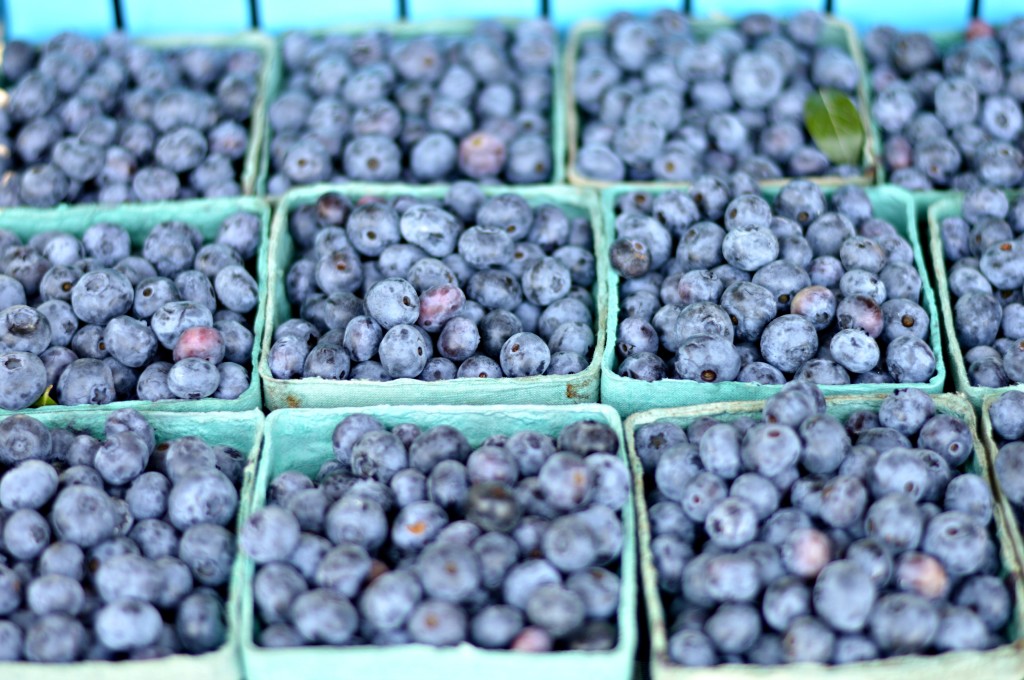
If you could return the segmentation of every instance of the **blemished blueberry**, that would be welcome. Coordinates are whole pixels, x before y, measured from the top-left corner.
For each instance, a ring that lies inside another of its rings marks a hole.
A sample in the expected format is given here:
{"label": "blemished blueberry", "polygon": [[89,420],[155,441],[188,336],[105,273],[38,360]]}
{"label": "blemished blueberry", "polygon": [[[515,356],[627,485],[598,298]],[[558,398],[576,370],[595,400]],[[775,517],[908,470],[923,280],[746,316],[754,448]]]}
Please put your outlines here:
{"label": "blemished blueberry", "polygon": [[735,379],[741,367],[739,356],[731,342],[725,338],[702,335],[692,335],[679,346],[674,363],[675,371],[680,378],[705,382],[721,382]]}
{"label": "blemished blueberry", "polygon": [[827,535],[815,529],[806,528],[794,530],[782,543],[780,548],[783,564],[789,572],[803,578],[814,578],[829,563],[832,557],[833,547]]}
{"label": "blemished blueberry", "polygon": [[968,458],[974,447],[974,443],[968,427],[962,420],[947,414],[937,414],[928,419],[921,428],[918,441],[919,445],[939,453],[953,467],[959,466]]}
{"label": "blemished blueberry", "polygon": [[421,374],[427,361],[431,358],[432,349],[422,333],[414,326],[406,324],[399,324],[387,331],[381,341],[379,349],[381,364],[390,376],[394,378],[412,378]]}
{"label": "blemished blueberry", "polygon": [[510,377],[523,377],[543,374],[547,368],[550,362],[551,351],[548,345],[537,335],[530,333],[518,333],[509,337],[502,346],[500,354],[500,360],[503,373]]}

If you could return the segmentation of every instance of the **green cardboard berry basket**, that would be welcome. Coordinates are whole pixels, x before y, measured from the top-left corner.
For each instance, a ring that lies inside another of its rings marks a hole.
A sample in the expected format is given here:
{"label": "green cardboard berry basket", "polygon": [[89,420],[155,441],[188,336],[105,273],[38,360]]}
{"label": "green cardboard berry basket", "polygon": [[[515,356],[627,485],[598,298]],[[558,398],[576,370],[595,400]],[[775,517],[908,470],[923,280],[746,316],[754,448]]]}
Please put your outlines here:
{"label": "green cardboard berry basket", "polygon": [[[371,32],[382,32],[396,39],[410,39],[430,35],[451,36],[469,36],[480,20],[468,19],[440,19],[432,21],[356,23],[346,24],[320,29],[304,31],[319,36],[336,34],[345,35],[355,35]],[[552,156],[552,174],[550,180],[540,185],[509,185],[514,186],[539,186],[564,184],[565,180],[565,108],[564,91],[561,85],[563,81],[563,68],[560,50],[556,50],[551,76],[552,87],[550,120],[551,124],[550,137]],[[270,170],[269,151],[272,138],[267,111],[280,92],[284,77],[282,61],[279,56],[275,61],[276,72],[264,100],[264,115],[260,118],[263,125],[262,138],[264,142],[259,162],[259,175],[257,185],[259,195],[266,195]],[[499,18],[499,22],[510,28],[525,20],[514,18]],[[280,38],[277,44],[278,56],[280,51]]]}
{"label": "green cardboard berry basket", "polygon": [[[608,266],[608,339],[602,365],[601,401],[613,406],[623,415],[654,408],[692,405],[715,402],[763,399],[778,391],[779,386],[740,382],[702,383],[687,380],[669,379],[649,383],[617,375],[619,361],[616,354],[616,342],[620,308],[619,289],[620,278],[617,272]],[[945,384],[946,372],[940,339],[939,316],[934,292],[931,286],[918,234],[913,201],[909,193],[896,187],[885,186],[866,188],[876,216],[890,221],[912,247],[916,267],[922,281],[922,298],[920,303],[930,318],[929,344],[936,357],[936,374],[926,383],[905,384],[820,386],[825,395],[865,395],[905,387],[915,387],[930,393],[941,393]],[[603,207],[607,244],[615,240],[615,202],[618,196],[631,189],[626,185],[621,185],[603,193]],[[780,189],[770,187],[762,192],[769,201],[773,201]],[[825,194],[830,196],[834,189],[825,187]]]}
{"label": "green cardboard berry basket", "polygon": [[[253,561],[244,558],[242,572],[247,587],[239,590],[240,633],[243,662],[248,680],[279,680],[299,672],[307,678],[349,677],[383,680],[449,680],[455,677],[485,677],[491,680],[563,680],[567,678],[588,678],[592,680],[624,680],[632,675],[637,636],[637,581],[634,522],[631,506],[625,506],[622,518],[625,537],[620,565],[621,591],[617,614],[618,640],[615,649],[595,652],[569,651],[535,654],[480,649],[465,643],[451,648],[437,648],[416,644],[382,647],[311,647],[287,649],[264,649],[254,643],[257,628],[251,584],[254,572]],[[379,419],[387,428],[410,421],[424,429],[440,425],[457,426],[475,447],[489,436],[531,429],[554,436],[566,425],[581,420],[594,420],[612,426],[620,436],[620,456],[626,456],[620,419],[612,409],[597,404],[554,407],[504,406],[481,407],[439,406],[289,410],[274,412],[268,417],[266,438],[256,478],[243,501],[249,513],[264,506],[269,480],[289,469],[315,476],[322,462],[333,459],[331,439],[335,425],[352,413],[366,413]]]}
{"label": "green cardboard berry basket", "polygon": [[262,403],[259,376],[257,370],[267,295],[267,259],[269,248],[270,207],[264,200],[253,197],[131,204],[120,206],[84,205],[71,206],[63,205],[51,210],[20,208],[0,210],[0,228],[10,230],[25,241],[32,236],[47,231],[57,231],[81,236],[91,225],[101,222],[111,222],[124,228],[131,236],[133,249],[139,248],[153,227],[164,221],[179,220],[197,228],[208,241],[214,238],[222,221],[239,210],[260,215],[262,227],[260,247],[255,257],[257,270],[255,275],[259,288],[259,302],[252,328],[254,342],[251,357],[250,385],[238,398],[231,400],[216,399],[144,401],[140,400],[118,401],[105,405],[45,406],[23,411],[33,414],[133,408],[149,411],[242,411],[260,407]]}
{"label": "green cardboard berry basket", "polygon": [[343,185],[316,185],[290,191],[282,198],[274,217],[271,234],[269,291],[271,298],[267,311],[259,371],[263,381],[265,405],[269,409],[304,407],[368,406],[380,404],[555,404],[597,402],[601,356],[606,339],[608,263],[606,257],[599,255],[607,250],[597,194],[588,190],[562,186],[534,187],[488,186],[483,189],[488,196],[511,193],[521,196],[532,205],[550,203],[566,209],[571,215],[589,217],[592,226],[596,256],[596,279],[592,291],[595,302],[594,318],[596,343],[593,357],[585,370],[574,375],[492,379],[464,378],[435,382],[401,379],[383,383],[363,380],[331,380],[311,378],[285,380],[274,378],[270,371],[268,357],[275,327],[292,316],[292,308],[286,296],[285,277],[296,253],[288,225],[288,217],[293,208],[315,202],[324,192],[335,191],[354,199],[365,196],[391,197],[401,195],[431,198],[444,197],[445,187],[350,183]]}
{"label": "green cardboard berry basket", "polygon": [[[263,62],[258,80],[258,90],[253,102],[248,126],[249,142],[243,161],[239,183],[242,189],[242,194],[248,196],[257,195],[259,189],[266,143],[265,136],[267,127],[268,93],[277,89],[281,71],[274,41],[264,34],[254,31],[231,36],[193,35],[166,36],[137,39],[139,44],[159,50],[168,50],[194,46],[202,46],[227,49],[250,49],[260,53]],[[0,61],[4,55],[0,49]],[[6,79],[0,79],[7,87]]]}
{"label": "green cardboard berry basket", "polygon": [[[591,179],[580,174],[576,168],[576,159],[580,145],[579,137],[582,127],[573,87],[577,57],[583,40],[604,35],[605,23],[585,20],[572,29],[565,48],[563,85],[564,89],[566,132],[568,151],[566,173],[569,183],[578,186],[601,188],[624,186],[634,189],[646,189],[669,186],[685,186],[689,183],[673,183],[654,181],[616,183]],[[821,40],[821,46],[837,46],[845,49],[853,58],[862,74],[857,90],[855,103],[860,114],[864,131],[871,129],[867,66],[855,29],[846,21],[827,16]],[[861,162],[862,173],[852,177],[825,176],[806,178],[822,186],[835,187],[851,184],[868,186],[876,182],[877,144],[869,132],[864,141]],[[702,40],[717,31],[737,26],[737,20],[718,17],[690,19],[689,25],[695,37]],[[761,182],[763,187],[782,187],[790,178]]]}
{"label": "green cardboard berry basket", "polygon": [[[245,587],[243,561],[237,556],[232,568],[225,614],[228,636],[224,646],[214,651],[198,655],[178,654],[160,659],[139,661],[82,661],[69,664],[50,664],[26,662],[0,662],[0,677],[21,680],[137,680],[141,678],[152,680],[239,680],[243,677],[239,649],[237,596]],[[256,473],[256,464],[263,432],[264,417],[259,409],[244,412],[192,413],[145,412],[145,418],[153,426],[158,442],[188,436],[196,436],[213,445],[227,445],[245,453],[247,461],[243,475],[241,497],[251,496]],[[111,411],[93,409],[31,414],[50,428],[67,428],[103,438],[105,422]],[[246,506],[240,502],[238,522],[243,521]]]}
{"label": "green cardboard berry basket", "polygon": [[935,286],[938,297],[953,383],[956,390],[966,395],[974,406],[980,408],[988,395],[997,395],[1010,390],[1023,389],[1020,385],[998,388],[979,387],[970,384],[963,352],[956,334],[953,313],[953,304],[948,282],[948,275],[941,238],[941,221],[947,217],[960,215],[962,207],[962,194],[954,194],[949,197],[939,201],[930,206],[927,212],[929,251],[935,278]]}
{"label": "green cardboard berry basket", "polygon": [[[728,422],[743,416],[759,417],[764,401],[746,401],[654,410],[632,415],[625,422],[626,439],[634,481],[639,539],[641,577],[651,643],[650,664],[651,680],[783,680],[796,677],[853,680],[932,680],[936,678],[978,677],[987,680],[1019,680],[1024,674],[1024,653],[1020,639],[1024,624],[1024,585],[1021,581],[1020,535],[1009,506],[996,487],[994,517],[1004,577],[1016,600],[1007,632],[1010,641],[990,650],[949,652],[933,656],[913,655],[839,666],[805,663],[774,666],[727,664],[706,668],[687,668],[670,663],[667,650],[669,623],[661,600],[651,548],[652,533],[645,498],[643,469],[635,449],[635,430],[644,424],[665,420],[684,426],[703,416],[712,416]],[[978,432],[974,409],[961,395],[943,394],[934,397],[937,411],[958,417],[968,424],[973,435],[975,452],[967,463],[967,471],[977,473],[991,484],[993,480],[991,452],[983,444]],[[832,397],[827,399],[829,413],[841,420],[858,409],[877,410],[885,395]]]}

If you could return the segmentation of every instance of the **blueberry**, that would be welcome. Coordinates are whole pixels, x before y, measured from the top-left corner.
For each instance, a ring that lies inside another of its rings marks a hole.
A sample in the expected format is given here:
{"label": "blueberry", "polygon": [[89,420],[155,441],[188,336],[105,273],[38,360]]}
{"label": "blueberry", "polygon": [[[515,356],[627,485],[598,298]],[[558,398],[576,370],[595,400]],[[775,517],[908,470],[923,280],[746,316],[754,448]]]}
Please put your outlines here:
{"label": "blueberry", "polygon": [[198,589],[182,600],[177,612],[176,629],[183,648],[190,653],[197,654],[214,650],[222,646],[227,636],[225,619],[224,604],[219,595],[209,589]]}
{"label": "blueberry", "polygon": [[919,434],[919,445],[932,450],[942,455],[951,466],[958,466],[965,461],[973,449],[973,441],[968,428],[960,419],[944,414],[939,414],[932,417],[923,425]]}
{"label": "blueberry", "polygon": [[24,656],[29,661],[49,663],[65,663],[77,660],[82,656],[86,643],[86,632],[82,624],[72,617],[60,614],[50,614],[35,619],[24,633]]}
{"label": "blueberry", "polygon": [[384,368],[391,377],[398,378],[406,377],[411,378],[418,376],[423,370],[426,363],[431,357],[432,350],[424,335],[416,327],[406,324],[401,324],[393,327],[384,335],[379,348],[381,363]]}
{"label": "blueberry", "polygon": [[674,633],[668,640],[668,651],[670,659],[675,663],[689,667],[699,667],[712,666],[718,663],[718,656],[712,641],[701,631],[683,629]]}
{"label": "blueberry", "polygon": [[922,549],[940,560],[948,572],[953,575],[964,575],[973,573],[979,568],[984,558],[986,534],[983,526],[974,521],[972,517],[960,512],[952,511],[939,514],[929,522],[922,541]]}
{"label": "blueberry", "polygon": [[240,546],[253,560],[260,564],[273,561],[287,559],[299,541],[299,523],[291,513],[278,507],[269,506],[256,512],[247,520],[240,533]]}
{"label": "blueberry", "polygon": [[145,647],[155,642],[160,632],[161,622],[160,616],[156,608],[147,603],[129,600],[123,600],[109,604],[98,612],[95,625],[97,638],[107,647],[116,651],[126,651]]}
{"label": "blueberry", "polygon": [[840,632],[852,633],[860,631],[868,621],[876,596],[874,585],[869,575],[856,563],[845,559],[828,564],[819,574],[815,582],[813,593],[814,608],[828,624]]}
{"label": "blueberry", "polygon": [[871,617],[870,626],[872,639],[884,651],[899,654],[911,653],[923,649],[933,642],[939,628],[939,614],[933,606],[921,597],[909,594],[892,594],[881,597]]}
{"label": "blueberry", "polygon": [[171,393],[181,399],[201,399],[213,395],[217,390],[220,383],[220,374],[216,366],[211,362],[205,359],[194,357],[188,357],[177,362],[169,369],[167,377],[167,385]]}
{"label": "blueberry", "polygon": [[407,457],[405,447],[395,435],[383,430],[376,430],[364,433],[354,445],[350,453],[349,461],[352,471],[355,475],[380,481],[386,483],[399,471],[407,467]]}
{"label": "blueberry", "polygon": [[762,336],[760,345],[762,354],[774,365],[784,371],[792,372],[796,370],[817,351],[817,337],[812,324],[801,316],[791,314],[779,317],[768,324]]}
{"label": "blueberry", "polygon": [[689,338],[680,346],[674,364],[675,369],[680,378],[708,382],[730,381],[736,378],[740,369],[739,357],[731,342],[723,338],[696,335]]}
{"label": "blueberry", "polygon": [[110,368],[100,360],[87,358],[74,360],[61,374],[57,384],[60,403],[65,405],[86,404],[100,405],[112,402],[115,398],[115,388],[113,376]]}
{"label": "blueberry", "polygon": [[543,374],[547,368],[550,361],[551,351],[546,343],[533,333],[516,333],[508,338],[502,346],[500,354],[501,365],[503,373],[510,377],[522,377]]}
{"label": "blueberry", "polygon": [[191,527],[183,533],[178,550],[179,558],[189,566],[197,582],[209,586],[217,586],[225,584],[229,578],[234,556],[234,536],[226,529],[217,525],[199,524]]}
{"label": "blueberry", "polygon": [[1024,395],[1020,395],[1015,391],[1009,391],[998,397],[989,408],[989,415],[995,432],[1003,439],[1013,441],[1021,438],[1024,433],[1024,420],[1023,416],[1024,412],[1021,408],[1021,401],[1024,400]]}
{"label": "blueberry", "polygon": [[523,628],[523,614],[516,609],[507,605],[492,605],[485,608],[475,615],[470,623],[470,638],[473,643],[484,648],[507,648]]}
{"label": "blueberry", "polygon": [[204,523],[211,523],[223,526],[227,524],[233,519],[238,503],[238,491],[227,477],[216,469],[197,469],[189,471],[175,482],[168,497],[168,507],[167,518],[178,530],[184,530],[195,524]]}
{"label": "blueberry", "polygon": [[373,500],[351,496],[347,496],[335,502],[328,510],[325,520],[326,535],[336,544],[342,541],[346,541],[361,545],[369,549],[375,549],[383,542],[387,535],[387,522],[380,504]]}
{"label": "blueberry", "polygon": [[349,640],[356,631],[358,624],[358,616],[355,608],[348,600],[334,592],[324,589],[314,589],[296,596],[289,609],[289,617],[304,640],[315,643],[343,644]]}
{"label": "blueberry", "polygon": [[415,576],[407,571],[391,571],[382,575],[369,584],[360,597],[358,606],[360,614],[380,630],[394,630],[403,627],[422,597],[422,590]]}

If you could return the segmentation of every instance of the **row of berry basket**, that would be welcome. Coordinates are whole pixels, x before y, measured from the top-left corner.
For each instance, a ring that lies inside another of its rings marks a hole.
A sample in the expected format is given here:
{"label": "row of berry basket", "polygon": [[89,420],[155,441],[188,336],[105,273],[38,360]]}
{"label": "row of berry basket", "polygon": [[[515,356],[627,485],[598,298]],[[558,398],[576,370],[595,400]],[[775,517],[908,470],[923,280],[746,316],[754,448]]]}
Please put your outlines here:
{"label": "row of berry basket", "polygon": [[[140,40],[141,45],[158,50],[178,49],[195,45],[214,48],[254,50],[263,61],[250,115],[246,120],[249,130],[247,150],[238,168],[237,184],[243,194],[281,196],[283,187],[300,185],[311,180],[285,179],[281,172],[284,151],[275,151],[275,139],[296,137],[295,130],[275,130],[273,115],[268,115],[280,95],[296,87],[293,83],[309,81],[309,64],[292,69],[286,52],[288,36],[275,39],[257,33],[221,38],[165,38]],[[508,180],[514,183],[543,184],[567,182],[583,187],[608,187],[614,182],[588,177],[577,166],[583,123],[573,83],[578,74],[577,61],[585,44],[604,34],[607,24],[587,22],[575,27],[565,40],[564,54],[557,48],[549,56],[552,61],[548,96],[546,140],[550,158],[542,177]],[[830,17],[824,18],[817,46],[837,49],[851,58],[861,77],[850,95],[866,132],[858,161],[849,166],[857,172],[811,178],[824,186],[885,183],[887,175],[881,156],[881,138],[873,117],[868,65],[857,33],[845,22]],[[473,37],[481,24],[469,21],[438,21],[409,23],[350,25],[308,33],[316,39],[387,35],[397,42],[424,36]],[[736,19],[689,19],[687,30],[700,40],[737,27]],[[943,33],[934,35],[935,42],[943,51],[963,42],[964,34]],[[942,191],[918,191],[919,211],[942,196]],[[510,20],[505,23],[507,30],[525,26],[524,32],[544,31],[536,22],[529,24]],[[666,182],[630,181],[631,186],[658,186]],[[440,181],[467,177],[458,169]],[[338,167],[318,180],[325,181],[345,168]],[[375,181],[371,173],[366,177],[350,176],[354,180]],[[769,186],[782,185],[784,179],[768,181]],[[408,173],[385,180],[410,179]],[[557,45],[557,37],[551,35],[552,47]],[[11,88],[17,81],[6,83]]]}
{"label": "row of berry basket", "polygon": [[[565,376],[543,375],[521,378],[467,378],[429,383],[406,378],[383,382],[313,378],[275,378],[267,359],[278,327],[293,316],[286,290],[286,275],[298,255],[288,221],[292,211],[334,191],[356,202],[368,196],[389,199],[402,195],[439,199],[446,193],[444,188],[354,185],[320,186],[293,191],[281,200],[273,214],[269,205],[257,198],[227,199],[110,208],[79,206],[52,211],[8,210],[0,214],[0,226],[27,240],[38,233],[62,232],[80,237],[92,224],[115,223],[127,229],[138,247],[155,226],[172,217],[196,227],[210,241],[226,218],[240,211],[260,216],[262,245],[255,259],[255,276],[259,286],[259,304],[252,321],[254,337],[249,387],[235,399],[121,401],[111,404],[167,410],[247,410],[264,404],[268,409],[296,407],[368,406],[378,404],[547,404],[601,402],[611,405],[624,415],[638,411],[678,405],[765,398],[778,387],[739,382],[707,383],[670,379],[650,383],[620,375],[615,333],[620,320],[620,276],[608,265],[608,244],[615,239],[615,203],[629,191],[624,187],[604,191],[602,205],[596,192],[571,187],[487,188],[487,195],[516,194],[532,205],[552,204],[587,218],[592,228],[597,276],[591,290],[595,306],[593,320],[596,342],[583,371]],[[955,328],[940,231],[941,219],[959,213],[957,198],[936,205],[929,223],[930,258],[926,257],[917,238],[912,197],[894,186],[867,189],[876,214],[892,223],[913,247],[915,266],[923,282],[922,304],[929,317],[928,342],[936,358],[936,374],[926,382],[891,386],[914,386],[935,394],[942,392],[947,381],[943,347],[948,351],[955,387],[978,405],[991,390],[970,385]],[[871,385],[825,386],[829,395],[871,394],[879,389]],[[772,201],[778,190],[766,189],[764,195]],[[45,412],[69,407],[41,406]],[[934,291],[928,281],[934,279],[939,284]]]}
{"label": "row of berry basket", "polygon": [[[424,677],[441,678],[484,669],[501,677],[519,677],[526,672],[544,679],[585,673],[610,680],[631,677],[636,658],[647,660],[652,677],[746,677],[749,672],[787,678],[797,666],[733,665],[702,669],[680,667],[679,663],[713,663],[675,638],[688,630],[678,586],[672,586],[670,553],[664,553],[666,537],[675,536],[672,520],[664,511],[678,499],[660,492],[674,472],[657,461],[686,454],[686,433],[697,442],[712,421],[748,428],[780,405],[751,400],[641,412],[623,422],[612,408],[594,405],[474,407],[470,406],[284,410],[265,417],[258,411],[210,414],[146,413],[159,443],[187,436],[239,450],[245,458],[237,525],[243,543],[230,571],[226,610],[226,642],[217,649],[192,656],[176,654],[160,660],[88,661],[59,666],[62,675],[169,678],[184,673],[197,678],[278,678],[287,673],[331,674],[339,667],[389,678],[407,677],[411,670]],[[615,634],[598,647],[530,654],[477,648],[464,642],[448,649],[424,645],[280,647],[257,645],[266,622],[253,600],[253,577],[270,559],[260,554],[256,564],[247,554],[246,520],[270,503],[284,504],[285,483],[272,481],[289,470],[321,481],[331,476],[340,449],[335,428],[350,418],[376,418],[380,428],[412,427],[414,433],[445,425],[460,430],[471,448],[527,430],[556,438],[565,427],[587,421],[615,433],[615,442],[604,441],[600,450],[613,449],[632,472],[628,502],[620,511],[622,545],[605,567],[619,577],[618,603],[609,617]],[[992,563],[980,572],[986,587],[1004,588],[1001,602],[960,602],[993,622],[995,632],[983,651],[946,651],[938,655],[920,655],[928,644],[911,644],[901,657],[898,643],[888,651],[894,658],[842,665],[828,670],[852,677],[930,677],[947,672],[967,672],[983,667],[986,678],[1019,678],[1024,662],[1015,641],[1021,626],[1020,535],[1016,515],[993,470],[1004,441],[993,432],[992,399],[986,401],[979,430],[973,409],[961,396],[945,395],[930,397],[935,418],[958,421],[971,451],[950,474],[972,473],[993,494],[992,519],[979,522],[997,546]],[[881,396],[830,397],[796,420],[831,418],[845,426],[850,438],[859,438],[886,407]],[[47,428],[73,428],[102,439],[108,411],[88,411],[40,414],[38,418]],[[15,677],[49,678],[58,666],[18,662],[0,664],[0,670]],[[908,592],[929,592],[931,581],[906,579],[892,582]],[[802,663],[800,673],[823,673],[826,667],[816,663]],[[899,540],[873,528],[868,532],[882,541]],[[692,591],[684,579],[686,598],[696,598],[701,588]],[[818,616],[828,616],[815,591]],[[877,641],[901,633],[873,632]],[[798,657],[807,650],[786,648],[785,654]],[[864,484],[883,485],[890,481],[864,479]],[[948,586],[942,586],[940,598],[950,596]],[[636,649],[641,638],[650,648]],[[854,474],[843,465],[841,474]],[[649,637],[637,636],[645,628]]]}

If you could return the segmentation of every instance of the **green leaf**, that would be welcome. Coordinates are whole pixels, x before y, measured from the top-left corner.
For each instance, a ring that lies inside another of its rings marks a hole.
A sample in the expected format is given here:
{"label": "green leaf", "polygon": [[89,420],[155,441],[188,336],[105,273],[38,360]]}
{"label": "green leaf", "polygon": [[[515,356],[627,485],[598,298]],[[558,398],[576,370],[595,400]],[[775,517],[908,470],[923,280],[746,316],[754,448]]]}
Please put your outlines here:
{"label": "green leaf", "polygon": [[38,400],[32,404],[31,408],[36,408],[44,406],[59,405],[50,395],[51,390],[53,389],[53,385],[49,385],[44,391]]}
{"label": "green leaf", "polygon": [[865,139],[865,131],[860,115],[851,99],[840,91],[829,89],[822,89],[808,96],[804,109],[805,126],[818,148],[835,164],[859,164]]}

